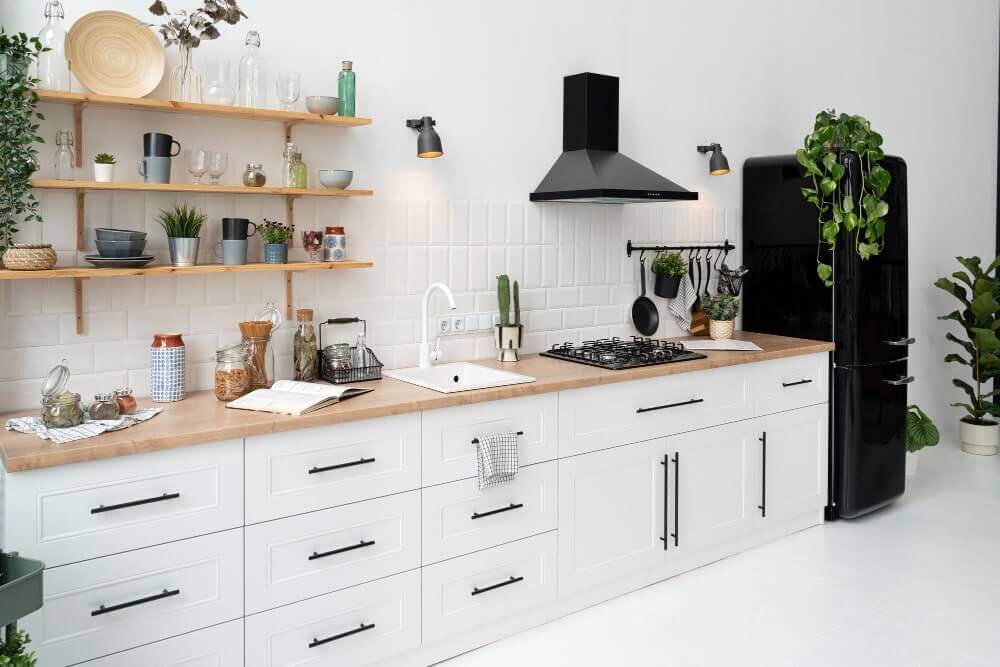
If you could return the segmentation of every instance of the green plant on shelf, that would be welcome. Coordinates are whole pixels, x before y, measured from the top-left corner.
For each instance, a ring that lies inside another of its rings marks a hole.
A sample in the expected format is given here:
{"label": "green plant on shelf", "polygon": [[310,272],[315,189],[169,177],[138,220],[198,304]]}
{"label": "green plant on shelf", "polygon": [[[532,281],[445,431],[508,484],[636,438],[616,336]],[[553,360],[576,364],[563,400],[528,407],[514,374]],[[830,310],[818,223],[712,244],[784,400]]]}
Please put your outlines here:
{"label": "green plant on shelf", "polygon": [[263,218],[263,224],[257,228],[265,244],[279,244],[288,243],[292,237],[294,232],[294,225],[285,225],[280,222]]}
{"label": "green plant on shelf", "polygon": [[181,204],[168,211],[161,210],[157,219],[165,231],[168,238],[198,238],[203,225],[208,217],[195,208],[185,204]]}
{"label": "green plant on shelf", "polygon": [[719,321],[731,321],[735,319],[739,311],[739,301],[732,295],[721,291],[720,293],[713,295],[706,293],[702,296],[702,305],[705,312],[710,320]]}
{"label": "green plant on shelf", "polygon": [[654,273],[667,276],[683,276],[687,274],[688,268],[680,254],[675,252],[662,252],[657,255],[652,264],[651,268]]}
{"label": "green plant on shelf", "polygon": [[116,158],[111,154],[102,152],[97,154],[94,158],[94,164],[116,164]]}

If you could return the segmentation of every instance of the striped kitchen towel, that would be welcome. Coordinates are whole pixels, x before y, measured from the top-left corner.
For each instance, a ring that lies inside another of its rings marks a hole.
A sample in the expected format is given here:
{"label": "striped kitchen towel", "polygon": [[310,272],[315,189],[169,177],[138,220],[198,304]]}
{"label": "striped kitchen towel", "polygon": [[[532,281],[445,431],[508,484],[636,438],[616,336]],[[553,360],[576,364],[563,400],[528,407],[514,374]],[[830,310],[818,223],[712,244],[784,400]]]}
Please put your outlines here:
{"label": "striped kitchen towel", "polygon": [[123,415],[113,420],[88,420],[74,427],[60,428],[47,428],[39,417],[25,417],[8,419],[5,424],[6,430],[36,435],[40,438],[50,440],[55,444],[59,444],[92,437],[105,432],[123,429],[148,420],[160,413],[162,408],[146,408],[137,410],[133,415]]}
{"label": "striped kitchen towel", "polygon": [[479,488],[483,489],[508,483],[514,480],[518,471],[518,449],[517,434],[511,431],[480,436],[477,439],[477,463]]}

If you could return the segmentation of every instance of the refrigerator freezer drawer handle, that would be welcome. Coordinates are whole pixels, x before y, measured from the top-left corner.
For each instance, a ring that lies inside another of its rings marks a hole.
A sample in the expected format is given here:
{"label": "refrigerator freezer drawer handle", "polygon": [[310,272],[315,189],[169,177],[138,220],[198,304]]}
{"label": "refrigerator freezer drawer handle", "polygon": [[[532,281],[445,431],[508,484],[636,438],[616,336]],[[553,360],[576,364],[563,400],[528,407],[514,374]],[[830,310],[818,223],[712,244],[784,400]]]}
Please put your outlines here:
{"label": "refrigerator freezer drawer handle", "polygon": [[915,344],[916,340],[912,337],[907,338],[902,338],[894,340],[887,340],[883,341],[886,345],[895,346],[907,346]]}
{"label": "refrigerator freezer drawer handle", "polygon": [[894,379],[883,379],[884,383],[895,386],[906,385],[911,383],[916,379],[912,376],[903,377]]}

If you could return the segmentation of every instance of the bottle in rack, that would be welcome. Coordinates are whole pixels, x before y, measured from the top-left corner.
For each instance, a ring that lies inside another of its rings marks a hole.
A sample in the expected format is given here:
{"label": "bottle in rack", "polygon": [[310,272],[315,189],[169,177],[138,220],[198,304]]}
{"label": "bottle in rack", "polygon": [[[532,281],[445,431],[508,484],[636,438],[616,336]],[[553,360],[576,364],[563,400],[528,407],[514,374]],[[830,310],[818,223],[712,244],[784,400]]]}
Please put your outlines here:
{"label": "bottle in rack", "polygon": [[260,45],[260,37],[258,31],[252,30],[247,33],[245,42],[246,50],[240,61],[238,74],[239,86],[237,104],[243,107],[260,108],[265,106],[262,63],[259,49]]}
{"label": "bottle in rack", "polygon": [[70,91],[70,73],[66,53],[67,32],[63,24],[64,12],[62,5],[58,0],[49,0],[45,7],[45,15],[46,21],[39,33],[38,38],[45,52],[39,55],[37,61],[37,78],[40,79],[39,88],[53,90]]}
{"label": "bottle in rack", "polygon": [[346,117],[355,117],[356,89],[356,80],[352,61],[342,61],[342,69],[338,77],[338,84],[339,104],[338,115]]}

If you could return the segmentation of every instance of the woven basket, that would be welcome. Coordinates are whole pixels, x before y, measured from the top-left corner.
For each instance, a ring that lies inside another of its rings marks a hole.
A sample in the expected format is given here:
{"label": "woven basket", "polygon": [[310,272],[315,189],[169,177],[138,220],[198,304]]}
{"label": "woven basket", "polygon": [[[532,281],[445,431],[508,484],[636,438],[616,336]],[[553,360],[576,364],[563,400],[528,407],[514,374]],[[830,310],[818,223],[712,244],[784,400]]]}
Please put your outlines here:
{"label": "woven basket", "polygon": [[56,265],[57,255],[50,244],[13,244],[7,249],[2,258],[5,269],[14,270],[35,271],[52,269]]}
{"label": "woven basket", "polygon": [[717,340],[723,340],[730,339],[733,337],[735,326],[735,320],[723,321],[709,320],[709,334],[712,339]]}

